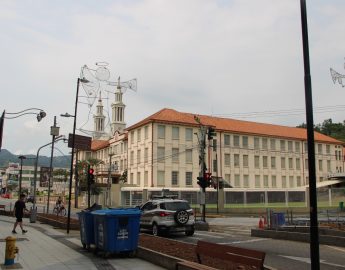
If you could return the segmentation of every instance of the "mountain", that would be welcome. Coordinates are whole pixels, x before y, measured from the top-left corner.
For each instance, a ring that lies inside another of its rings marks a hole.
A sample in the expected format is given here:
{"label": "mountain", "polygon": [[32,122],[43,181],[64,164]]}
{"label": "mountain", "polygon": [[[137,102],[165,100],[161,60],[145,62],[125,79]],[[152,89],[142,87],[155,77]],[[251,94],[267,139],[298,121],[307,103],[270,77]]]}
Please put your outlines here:
{"label": "mountain", "polygon": [[[12,154],[12,153],[5,149],[2,149],[0,153],[0,167],[8,167],[9,162],[20,163],[20,160],[17,155]],[[53,167],[56,167],[69,168],[71,163],[71,157],[70,155],[68,156],[57,156],[53,158]],[[27,158],[26,159],[22,161],[24,166],[34,166],[36,157],[36,155],[23,155]],[[44,156],[39,156],[38,162],[38,166],[50,167],[50,157]]]}

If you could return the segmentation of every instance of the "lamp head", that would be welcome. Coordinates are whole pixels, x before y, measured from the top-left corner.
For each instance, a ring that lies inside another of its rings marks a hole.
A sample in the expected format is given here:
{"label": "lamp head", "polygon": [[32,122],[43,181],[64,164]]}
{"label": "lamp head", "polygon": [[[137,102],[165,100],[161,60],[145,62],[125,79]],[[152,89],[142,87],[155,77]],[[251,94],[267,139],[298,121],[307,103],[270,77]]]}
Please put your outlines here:
{"label": "lamp head", "polygon": [[37,115],[37,121],[40,122],[46,115],[46,114],[42,109]]}

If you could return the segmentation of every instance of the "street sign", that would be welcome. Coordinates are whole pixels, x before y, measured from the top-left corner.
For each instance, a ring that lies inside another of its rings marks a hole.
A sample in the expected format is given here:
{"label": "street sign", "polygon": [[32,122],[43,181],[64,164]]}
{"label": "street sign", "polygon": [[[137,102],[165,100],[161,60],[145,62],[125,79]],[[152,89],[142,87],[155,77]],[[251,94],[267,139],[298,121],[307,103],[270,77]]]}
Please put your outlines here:
{"label": "street sign", "polygon": [[[91,150],[91,144],[92,138],[90,137],[78,135],[75,135],[74,148],[78,149],[79,150]],[[69,134],[68,141],[68,147],[71,148],[73,147],[73,134]]]}

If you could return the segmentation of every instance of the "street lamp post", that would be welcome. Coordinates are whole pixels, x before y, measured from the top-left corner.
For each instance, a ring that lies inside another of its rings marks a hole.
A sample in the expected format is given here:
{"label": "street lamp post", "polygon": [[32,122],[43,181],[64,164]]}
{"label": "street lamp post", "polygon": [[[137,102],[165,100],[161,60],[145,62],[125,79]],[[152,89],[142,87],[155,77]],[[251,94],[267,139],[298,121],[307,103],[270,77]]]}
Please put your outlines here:
{"label": "street lamp post", "polygon": [[[53,143],[51,142],[42,146],[38,149],[35,161],[34,175],[33,194],[33,204],[30,217],[30,221],[31,223],[35,223],[36,221],[36,191],[37,173],[38,163],[39,153],[41,149]],[[60,141],[61,140],[65,140],[65,138],[61,136],[57,137],[56,137],[54,142]]]}
{"label": "street lamp post", "polygon": [[54,124],[55,125],[51,126],[51,130],[50,135],[52,135],[52,140],[51,144],[52,144],[51,150],[50,167],[49,173],[48,190],[47,207],[46,213],[48,214],[49,213],[50,199],[50,187],[52,180],[53,164],[54,148],[54,144],[56,136],[59,136],[59,127],[56,126],[56,116],[54,116]]}
{"label": "street lamp post", "polygon": [[22,155],[21,154],[18,158],[21,160],[20,175],[19,182],[19,186],[18,197],[19,199],[22,192],[21,189],[22,191],[22,172],[23,160],[27,158],[26,157]]}
{"label": "street lamp post", "polygon": [[[0,118],[0,151],[1,151],[3,135],[4,121],[6,119],[13,119],[18,118],[24,115],[32,114],[36,115],[37,121],[40,122],[46,115],[45,111],[41,109],[37,108],[30,108],[19,112],[11,113],[7,112],[4,110]],[[40,112],[37,113],[37,111],[38,111]],[[32,112],[35,111],[36,111],[36,112]]]}
{"label": "street lamp post", "polygon": [[89,81],[84,78],[78,78],[77,81],[76,99],[75,102],[75,111],[74,115],[71,115],[67,113],[60,116],[65,117],[74,117],[73,132],[72,139],[72,143],[71,162],[70,170],[69,189],[68,209],[67,222],[67,233],[69,233],[70,227],[71,206],[71,198],[72,188],[73,168],[74,157],[75,137],[76,124],[77,114],[77,108],[78,102],[79,88],[80,82],[84,83],[88,83]]}

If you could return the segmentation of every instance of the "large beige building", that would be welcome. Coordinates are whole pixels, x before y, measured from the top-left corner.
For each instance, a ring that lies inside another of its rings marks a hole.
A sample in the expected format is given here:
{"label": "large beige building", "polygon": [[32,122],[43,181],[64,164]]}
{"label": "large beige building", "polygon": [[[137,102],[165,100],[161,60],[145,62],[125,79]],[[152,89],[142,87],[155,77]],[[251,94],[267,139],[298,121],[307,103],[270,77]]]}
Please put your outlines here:
{"label": "large beige building", "polygon": [[[208,170],[216,180],[224,179],[224,191],[238,192],[244,194],[233,196],[225,196],[225,201],[240,201],[245,203],[251,200],[251,195],[245,195],[251,192],[255,193],[253,201],[258,200],[263,197],[265,201],[287,201],[289,196],[286,192],[299,192],[298,200],[306,200],[306,193],[309,181],[308,174],[308,160],[307,137],[305,129],[230,119],[184,113],[171,109],[162,109],[156,113],[129,127],[122,132],[116,131],[112,139],[104,141],[94,140],[92,146],[92,157],[103,160],[103,164],[98,169],[98,181],[105,183],[110,180],[114,184],[119,183],[120,176],[127,170],[127,182],[120,187],[122,196],[120,204],[132,204],[135,197],[142,198],[151,192],[158,192],[163,189],[167,189],[180,195],[196,193],[200,190],[197,180],[200,170],[199,160],[200,152],[200,131],[202,127],[195,120],[196,115],[204,128],[213,127],[217,133],[212,140],[206,140],[205,155],[205,160]],[[315,149],[317,185],[320,186],[338,183],[328,181],[328,175],[344,172],[343,143],[331,137],[315,132]],[[283,195],[284,199],[275,199],[275,194]],[[211,187],[208,191],[214,191]],[[110,162],[114,165],[109,166]]]}

